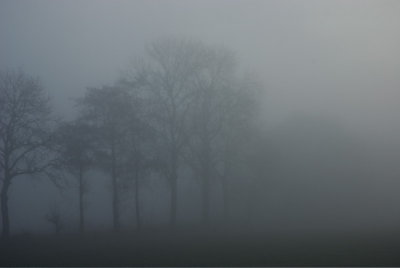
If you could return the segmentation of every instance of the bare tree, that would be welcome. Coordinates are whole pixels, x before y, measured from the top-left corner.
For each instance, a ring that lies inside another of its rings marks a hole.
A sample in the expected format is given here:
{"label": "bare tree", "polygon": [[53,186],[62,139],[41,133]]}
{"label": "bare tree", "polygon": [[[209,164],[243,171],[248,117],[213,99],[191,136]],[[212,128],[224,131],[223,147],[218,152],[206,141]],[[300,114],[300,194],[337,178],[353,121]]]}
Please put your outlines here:
{"label": "bare tree", "polygon": [[204,63],[203,68],[196,73],[193,83],[195,97],[190,112],[190,137],[188,145],[188,153],[185,157],[201,182],[202,202],[203,200],[202,212],[203,220],[206,224],[209,220],[210,208],[210,193],[212,184],[216,178],[216,166],[219,152],[222,148],[220,146],[222,136],[221,136],[227,114],[227,106],[234,93],[235,86],[234,82],[235,60],[233,54],[230,50],[207,47],[205,49],[203,59]]}
{"label": "bare tree", "polygon": [[127,153],[124,158],[126,162],[123,166],[123,170],[122,172],[127,182],[133,183],[134,191],[135,208],[136,224],[138,230],[140,230],[142,226],[141,205],[140,190],[143,180],[151,171],[155,167],[154,158],[151,154],[152,153],[148,143],[145,141],[149,141],[149,136],[145,137],[141,136],[140,134],[144,134],[148,131],[142,129],[135,131],[136,134],[132,133],[131,138],[126,142]]}
{"label": "bare tree", "polygon": [[165,39],[155,42],[148,47],[148,60],[138,66],[131,79],[132,85],[139,89],[147,105],[148,115],[148,120],[157,133],[158,162],[161,163],[160,170],[169,183],[171,191],[170,198],[171,207],[170,214],[170,225],[175,227],[177,214],[177,186],[183,149],[187,142],[188,138],[188,113],[194,97],[193,84],[196,73],[202,68],[204,52],[204,47],[201,43],[188,40],[176,39],[170,39]]}
{"label": "bare tree", "polygon": [[[139,91],[147,102],[149,119],[152,125],[157,132],[157,141],[158,155],[162,173],[167,178],[171,188],[171,225],[175,225],[177,206],[177,185],[180,167],[184,164],[188,164],[194,172],[195,176],[201,180],[201,189],[203,202],[202,211],[204,222],[209,222],[210,206],[210,193],[212,185],[219,177],[226,181],[229,168],[224,158],[228,141],[232,140],[233,134],[229,134],[229,127],[234,133],[238,130],[235,126],[240,122],[248,120],[250,116],[244,108],[245,99],[251,95],[251,91],[243,87],[244,81],[237,75],[236,66],[236,60],[232,51],[222,48],[208,46],[200,42],[170,38],[153,43],[148,49],[148,59],[137,66],[130,84]],[[224,199],[228,204],[226,191],[224,190]],[[222,189],[227,189],[227,182]]]}
{"label": "bare tree", "polygon": [[120,199],[119,194],[121,186],[120,181],[124,176],[123,172],[126,161],[127,141],[130,137],[133,123],[136,119],[135,114],[135,103],[134,99],[128,90],[124,87],[115,86],[111,87],[104,86],[100,88],[89,88],[84,96],[80,101],[81,112],[80,116],[81,120],[85,120],[94,130],[96,143],[95,150],[96,164],[110,175],[112,186],[112,204],[113,222],[114,230],[118,231],[120,228],[120,218],[119,207]]}
{"label": "bare tree", "polygon": [[75,177],[78,183],[79,216],[79,229],[82,234],[84,231],[85,220],[84,213],[84,195],[87,190],[87,183],[84,178],[85,172],[92,166],[94,159],[93,158],[95,136],[92,128],[83,122],[76,120],[75,121],[61,124],[57,130],[56,139],[59,155],[59,167],[71,174]]}
{"label": "bare tree", "polygon": [[57,234],[58,235],[61,231],[63,227],[63,226],[60,209],[58,206],[52,206],[49,211],[45,216],[45,220],[54,226],[55,234]]}
{"label": "bare tree", "polygon": [[0,177],[2,183],[1,194],[1,210],[3,227],[2,234],[5,237],[9,236],[10,230],[10,226],[8,200],[8,194],[10,186],[15,178],[25,175],[33,175],[44,171],[52,164],[49,160],[50,155],[47,151],[51,136],[50,131],[50,124],[51,120],[50,116],[49,99],[46,95],[44,90],[37,78],[30,77],[21,71],[15,72],[0,72],[0,169],[2,173]]}
{"label": "bare tree", "polygon": [[262,89],[262,85],[253,77],[243,77],[245,78],[235,79],[229,94],[225,96],[225,100],[223,105],[224,115],[221,130],[219,134],[217,161],[215,170],[222,183],[223,207],[224,219],[229,220],[231,212],[230,200],[232,199],[230,189],[234,183],[234,179],[238,179],[242,184],[249,181],[254,174],[261,173],[254,166],[261,161],[262,163],[264,159],[258,159],[254,156],[259,152],[261,138],[259,137],[260,133],[258,115],[260,104]]}
{"label": "bare tree", "polygon": [[129,190],[129,186],[133,186],[134,190],[134,193],[136,224],[137,229],[140,230],[142,226],[140,190],[142,182],[157,165],[155,159],[154,141],[155,135],[154,130],[147,121],[143,99],[138,95],[136,91],[132,90],[132,84],[128,81],[124,80],[120,80],[117,86],[124,87],[132,94],[130,101],[132,101],[134,105],[134,109],[131,109],[130,118],[126,122],[127,131],[125,137],[119,137],[123,140],[124,144],[120,151],[121,167],[121,179],[123,179],[126,184],[126,189]]}

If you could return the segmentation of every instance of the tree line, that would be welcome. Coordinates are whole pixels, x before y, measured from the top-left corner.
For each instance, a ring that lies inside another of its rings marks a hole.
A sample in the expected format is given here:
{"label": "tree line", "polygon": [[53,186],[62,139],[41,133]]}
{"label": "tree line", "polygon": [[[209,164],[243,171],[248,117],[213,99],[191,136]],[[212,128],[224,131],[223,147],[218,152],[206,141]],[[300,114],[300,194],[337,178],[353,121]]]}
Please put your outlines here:
{"label": "tree line", "polygon": [[[85,210],[84,201],[88,186],[88,170],[100,170],[107,175],[111,183],[113,230],[118,231],[121,226],[121,193],[126,183],[132,184],[135,207],[136,224],[139,230],[142,226],[140,189],[144,181],[151,176],[158,176],[166,180],[169,193],[169,223],[173,228],[177,223],[178,182],[189,177],[199,180],[202,200],[201,214],[204,225],[210,224],[211,190],[216,181],[220,182],[224,218],[229,219],[234,208],[231,201],[235,199],[232,189],[238,184],[247,184],[263,167],[256,145],[261,86],[254,78],[241,73],[234,54],[230,49],[211,46],[198,41],[172,38],[168,38],[151,43],[147,48],[145,56],[139,60],[113,84],[89,88],[76,102],[77,115],[71,120],[55,120],[51,113],[50,100],[39,79],[30,76],[22,71],[4,71],[0,73],[0,166],[2,233],[5,238],[10,235],[10,226],[8,196],[10,187],[15,179],[22,176],[47,176],[56,183],[67,178],[76,180],[80,231],[85,232]],[[182,168],[190,170],[190,175],[182,175]]]}

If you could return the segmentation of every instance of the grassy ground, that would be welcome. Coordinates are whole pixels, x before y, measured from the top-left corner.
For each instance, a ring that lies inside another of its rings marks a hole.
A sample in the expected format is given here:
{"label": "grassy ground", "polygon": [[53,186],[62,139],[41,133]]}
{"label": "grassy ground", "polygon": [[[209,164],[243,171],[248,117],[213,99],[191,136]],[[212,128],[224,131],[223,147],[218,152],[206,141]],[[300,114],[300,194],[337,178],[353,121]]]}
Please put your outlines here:
{"label": "grassy ground", "polygon": [[354,235],[308,236],[294,236],[271,234],[255,234],[249,235],[206,232],[148,232],[142,233],[110,233],[78,235],[40,236],[23,236],[11,238],[7,241],[0,241],[0,266],[400,266],[400,240],[398,236],[358,236]]}

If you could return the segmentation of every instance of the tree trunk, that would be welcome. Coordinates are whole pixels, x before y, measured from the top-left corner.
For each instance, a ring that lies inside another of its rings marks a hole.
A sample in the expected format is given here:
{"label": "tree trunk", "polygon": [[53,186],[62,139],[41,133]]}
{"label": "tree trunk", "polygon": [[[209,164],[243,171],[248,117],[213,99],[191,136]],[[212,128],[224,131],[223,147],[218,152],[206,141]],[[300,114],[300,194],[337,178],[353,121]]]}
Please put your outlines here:
{"label": "tree trunk", "polygon": [[118,201],[118,194],[116,178],[115,176],[112,176],[112,183],[113,191],[112,189],[113,194],[112,198],[113,219],[113,223],[114,231],[119,231],[120,226],[119,221]]}
{"label": "tree trunk", "polygon": [[136,170],[135,179],[135,211],[136,215],[137,229],[140,230],[142,225],[141,223],[140,206],[139,188],[139,178],[138,173]]}
{"label": "tree trunk", "polygon": [[1,206],[2,224],[2,228],[3,226],[2,233],[2,237],[5,238],[9,237],[10,233],[9,211],[8,204],[8,191],[10,183],[5,177],[4,181],[0,196],[1,200]]}
{"label": "tree trunk", "polygon": [[84,208],[83,199],[84,191],[83,176],[83,172],[81,167],[80,166],[79,173],[79,225],[80,233],[83,234],[84,232]]}
{"label": "tree trunk", "polygon": [[118,186],[117,181],[116,162],[115,147],[113,143],[112,147],[111,158],[112,158],[111,169],[112,189],[112,200],[113,220],[113,225],[114,231],[118,232],[120,228],[119,215],[119,205]]}
{"label": "tree trunk", "polygon": [[171,201],[170,220],[170,224],[173,229],[176,225],[177,207],[177,179],[176,170],[173,175],[171,177]]}
{"label": "tree trunk", "polygon": [[223,200],[223,211],[224,219],[227,223],[229,221],[230,215],[230,209],[229,198],[229,194],[227,178],[225,175],[222,179]]}
{"label": "tree trunk", "polygon": [[[210,197],[211,163],[211,156],[210,141],[207,130],[203,133],[202,144],[202,157],[201,161],[202,165],[202,198],[203,204],[202,209],[203,223],[208,225],[210,217]],[[204,130],[206,130],[206,124],[204,124]]]}
{"label": "tree trunk", "polygon": [[176,225],[177,211],[177,180],[178,176],[177,171],[177,160],[176,153],[172,155],[171,175],[169,179],[170,179],[171,191],[170,202],[171,206],[170,213],[170,225],[173,229]]}
{"label": "tree trunk", "polygon": [[203,223],[207,224],[209,223],[210,205],[210,176],[209,171],[207,167],[204,167],[203,175],[202,192],[202,199],[203,203],[202,210]]}

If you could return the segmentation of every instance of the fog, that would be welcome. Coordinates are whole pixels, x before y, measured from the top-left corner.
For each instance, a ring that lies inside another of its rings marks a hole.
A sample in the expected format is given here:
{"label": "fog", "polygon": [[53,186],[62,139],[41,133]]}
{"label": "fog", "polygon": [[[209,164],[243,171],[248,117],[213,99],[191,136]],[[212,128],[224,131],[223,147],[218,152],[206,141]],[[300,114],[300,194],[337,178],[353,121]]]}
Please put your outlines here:
{"label": "fog", "polygon": [[[240,165],[233,167],[229,222],[224,217],[223,183],[218,179],[210,181],[208,227],[213,226],[219,230],[227,228],[246,233],[250,230],[288,235],[334,235],[359,233],[364,236],[398,234],[400,229],[400,104],[400,30],[400,2],[393,0],[339,0],[331,1],[305,0],[301,1],[277,0],[217,0],[117,1],[99,0],[61,1],[44,0],[28,1],[0,0],[0,71],[19,70],[39,79],[50,98],[53,116],[62,121],[72,120],[78,116],[77,100],[86,96],[87,89],[113,85],[132,74],[132,66],[147,59],[150,44],[172,39],[198,41],[207,46],[231,50],[237,65],[236,72],[255,81],[258,88],[254,132],[244,132],[246,145],[237,146],[233,154]],[[78,185],[70,176],[61,182],[61,188],[44,175],[37,174],[32,177],[23,175],[13,181],[8,194],[11,234],[37,235],[54,233],[54,226],[44,216],[53,208],[61,211],[63,226],[61,233],[72,234],[79,232]],[[108,173],[93,167],[86,174],[88,187],[85,197],[85,229],[89,232],[107,232],[113,229],[112,186]],[[203,226],[201,181],[183,157],[178,173],[176,225],[180,228]],[[169,226],[170,196],[169,184],[157,171],[147,175],[141,186],[142,228],[165,228]],[[127,231],[136,230],[134,188],[131,184],[119,197],[121,229]]]}

